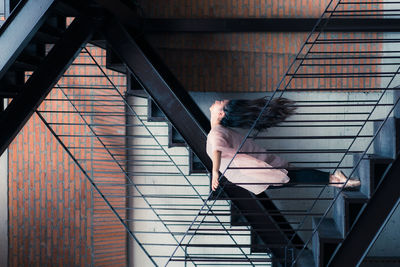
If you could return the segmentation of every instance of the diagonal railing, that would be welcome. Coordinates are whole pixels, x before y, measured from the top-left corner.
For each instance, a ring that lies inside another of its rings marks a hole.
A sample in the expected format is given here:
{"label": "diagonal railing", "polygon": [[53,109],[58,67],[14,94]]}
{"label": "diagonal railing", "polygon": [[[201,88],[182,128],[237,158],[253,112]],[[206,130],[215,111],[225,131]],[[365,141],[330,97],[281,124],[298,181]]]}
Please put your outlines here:
{"label": "diagonal railing", "polygon": [[[168,148],[163,142],[167,138],[166,123],[156,123],[146,122],[147,100],[124,96],[124,85],[120,76],[104,69],[104,56],[98,61],[88,47],[73,66],[87,66],[87,72],[82,74],[70,69],[59,83],[51,96],[37,112],[42,120],[90,181],[99,194],[99,200],[107,202],[107,206],[98,205],[94,211],[100,214],[111,210],[131,237],[138,242],[131,246],[134,254],[137,246],[141,247],[153,265],[175,264],[196,265],[216,263],[230,265],[265,265],[275,260],[291,264],[297,261],[317,230],[310,227],[310,217],[315,216],[327,217],[341,190],[333,192],[325,185],[304,185],[277,191],[266,199],[282,202],[281,211],[295,228],[286,244],[263,244],[257,232],[252,232],[247,221],[241,221],[242,226],[232,226],[229,219],[232,215],[229,205],[235,206],[222,196],[220,191],[214,200],[209,193],[208,174],[188,174],[188,164],[182,159],[187,158],[189,151],[185,148]],[[246,152],[238,152],[246,139],[250,137],[268,147],[270,152],[287,157],[293,166],[331,171],[341,169],[350,177],[365,155],[372,152],[372,142],[386,121],[394,106],[390,99],[398,70],[396,61],[400,52],[387,45],[399,42],[397,38],[386,39],[376,33],[358,34],[325,33],[324,29],[330,27],[330,18],[348,15],[357,15],[356,8],[365,8],[359,15],[381,16],[385,11],[383,2],[363,2],[358,3],[332,0],[274,92],[267,94],[271,99],[282,96],[295,99],[298,112],[294,117],[265,134],[257,134],[250,128],[236,154]],[[269,253],[273,246],[284,248],[286,254],[284,259],[271,259]],[[300,248],[292,242],[295,234],[300,234],[306,245]],[[353,154],[361,154],[360,159],[353,164],[352,159]],[[224,189],[229,190],[231,185],[221,183]],[[262,254],[251,254],[256,247]],[[245,210],[238,215],[250,215]],[[393,16],[394,8],[387,8]],[[112,224],[112,219],[102,221]],[[373,6],[378,12],[370,12]],[[272,229],[258,229],[267,232]],[[374,124],[377,130],[372,132]]]}
{"label": "diagonal railing", "polygon": [[[189,151],[186,147],[178,148],[169,148],[165,145],[167,122],[146,122],[147,99],[123,96],[125,87],[120,74],[110,73],[104,66],[104,57],[98,56],[94,47],[90,46],[84,49],[37,112],[39,116],[64,149],[77,165],[98,193],[96,199],[103,200],[106,204],[96,204],[93,211],[101,214],[106,211],[112,211],[101,222],[112,225],[116,224],[113,215],[132,239],[136,241],[131,247],[133,255],[137,246],[144,251],[151,263],[156,266],[164,264],[183,233],[185,226],[192,218],[198,207],[203,204],[209,187],[207,174],[188,174],[187,160]],[[211,212],[211,220],[203,223],[209,226],[214,237],[225,244],[224,248],[215,247],[215,255],[220,256],[228,253],[230,256],[219,260],[228,263],[240,260],[254,266],[269,260],[266,254],[249,257],[250,232],[247,226],[232,229],[226,217],[219,214],[229,212],[229,202],[223,199],[216,204],[217,210]],[[195,264],[195,260],[201,260],[201,256],[189,256],[187,251],[182,247],[178,261]],[[204,244],[196,246],[197,254],[201,255],[205,251]],[[199,233],[196,238],[205,242],[204,233]],[[121,233],[121,228],[112,230]],[[79,71],[84,66],[86,72]]]}
{"label": "diagonal railing", "polygon": [[[369,153],[373,152],[373,142],[392,112],[396,103],[391,102],[398,72],[399,63],[391,61],[397,59],[400,52],[388,44],[400,42],[399,38],[384,38],[383,34],[374,33],[372,28],[370,33],[340,33],[331,34],[323,31],[330,27],[330,19],[340,17],[380,17],[388,15],[394,16],[399,10],[392,7],[400,2],[389,3],[374,1],[355,2],[345,1],[331,1],[291,64],[274,92],[267,95],[271,98],[284,96],[297,100],[298,113],[291,119],[265,134],[256,136],[253,129],[258,119],[254,122],[252,127],[245,136],[235,155],[222,175],[229,169],[241,169],[230,166],[233,160],[239,152],[247,138],[251,137],[270,145],[270,152],[278,153],[282,155],[293,154],[291,162],[297,168],[299,167],[331,171],[342,170],[350,177],[354,174],[362,159]],[[316,197],[312,197],[305,213],[299,218],[296,232],[303,231],[308,232],[308,236],[304,234],[305,244],[291,264],[295,264],[299,260],[302,251],[306,249],[322,221],[314,229],[310,229],[308,220],[317,215],[327,217],[341,191],[332,192],[325,184],[320,190],[315,191]],[[192,237],[185,243],[186,234],[193,231],[192,227],[204,220],[213,206],[212,203],[202,207],[182,238],[179,245],[190,245]],[[299,135],[289,134],[281,135],[279,131],[286,129],[294,129],[305,128],[305,134]],[[318,214],[313,211],[324,201],[329,201]],[[333,132],[334,127],[344,129],[336,135],[327,134],[326,130]],[[282,147],[275,148],[274,140],[285,140],[287,144],[279,143]],[[306,129],[319,129],[319,134],[308,134]],[[353,165],[352,158],[355,153],[362,155]],[[301,99],[300,92],[307,92],[309,99]],[[300,201],[300,197],[293,197],[289,201]],[[283,247],[292,247],[289,240],[288,244],[282,244]],[[325,198],[326,193],[334,196]],[[269,106],[269,100],[263,110]],[[304,109],[312,112],[300,112]],[[170,261],[175,256],[173,252]],[[302,139],[304,144],[298,143]],[[289,144],[292,140],[296,144]],[[364,92],[368,92],[367,98]],[[313,144],[306,140],[312,140]]]}

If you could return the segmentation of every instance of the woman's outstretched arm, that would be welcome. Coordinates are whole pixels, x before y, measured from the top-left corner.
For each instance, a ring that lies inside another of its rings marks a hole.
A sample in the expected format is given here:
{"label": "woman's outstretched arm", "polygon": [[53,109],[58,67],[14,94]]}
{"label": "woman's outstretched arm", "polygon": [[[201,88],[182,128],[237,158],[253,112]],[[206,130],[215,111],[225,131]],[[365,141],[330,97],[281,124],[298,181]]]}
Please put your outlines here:
{"label": "woman's outstretched arm", "polygon": [[221,162],[221,151],[217,150],[214,150],[213,152],[212,163],[213,161],[212,176],[212,190],[215,191],[219,185],[219,180],[218,182],[219,174],[219,170]]}

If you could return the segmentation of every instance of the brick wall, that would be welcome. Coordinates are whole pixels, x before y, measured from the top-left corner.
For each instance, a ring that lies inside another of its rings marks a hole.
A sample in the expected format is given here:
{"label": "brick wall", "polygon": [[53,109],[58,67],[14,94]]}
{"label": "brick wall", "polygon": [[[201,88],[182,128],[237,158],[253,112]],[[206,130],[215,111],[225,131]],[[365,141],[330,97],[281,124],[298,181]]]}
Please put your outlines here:
{"label": "brick wall", "polygon": [[155,18],[180,18],[227,17],[303,17],[319,17],[330,1],[331,0],[243,0],[234,1],[230,0],[206,0],[202,1],[192,0],[168,0],[164,1],[156,0],[139,0],[138,2],[147,16]]}
{"label": "brick wall", "polygon": [[[115,86],[117,86],[122,94],[126,91],[126,79],[124,75],[105,69],[106,61],[105,50],[92,46],[87,46],[81,55],[74,61],[75,65],[69,68],[66,73],[67,77],[60,80],[59,85],[65,88],[64,92],[72,99],[85,100],[74,102],[75,106],[83,115],[87,123],[92,125],[91,129],[85,125],[78,131],[64,129],[67,133],[72,134],[82,135],[82,132],[87,132],[88,137],[81,137],[77,138],[83,147],[92,146],[90,157],[81,157],[78,150],[74,150],[75,158],[90,159],[90,161],[80,161],[80,162],[101,191],[107,198],[122,218],[126,219],[125,205],[126,199],[125,176],[120,168],[124,168],[124,161],[126,152],[123,148],[125,144],[125,139],[117,136],[124,136],[125,126],[124,106],[110,82],[104,75],[101,70],[105,71]],[[126,243],[127,235],[125,229],[98,193],[93,189],[92,215],[93,265],[98,266],[126,266]],[[113,149],[108,151],[103,148],[103,144],[107,146],[120,146],[122,149]],[[116,116],[106,116],[110,114],[123,114]],[[120,167],[114,159],[122,163]],[[84,124],[83,119],[79,118],[79,122]],[[121,184],[121,186],[114,186],[110,184]],[[115,194],[120,197],[108,197]],[[110,153],[119,156],[111,157]],[[100,138],[94,137],[95,132]],[[116,102],[107,102],[109,100]],[[101,69],[96,65],[100,65]]]}
{"label": "brick wall", "polygon": [[[9,256],[10,266],[126,266],[126,231],[99,195],[93,188],[76,164],[52,135],[38,116],[34,115],[9,147]],[[77,114],[61,113],[59,111],[73,111],[73,108],[59,89],[55,88],[45,100],[58,99],[65,101],[46,101],[38,108],[48,123],[67,123],[71,125],[52,125],[53,130],[57,133],[68,147],[72,147],[70,151],[89,175],[97,182],[110,183],[125,183],[123,174],[101,174],[103,170],[118,171],[116,164],[101,162],[110,158],[104,150],[88,149],[77,149],[81,147],[101,147],[100,143],[94,138],[73,135],[89,136],[93,134]],[[58,83],[72,100],[81,97],[87,98],[91,95],[110,94],[97,89],[90,90],[68,89],[64,87],[92,87],[97,88],[110,85],[106,78],[94,77],[101,75],[100,70],[86,54],[81,54]],[[106,184],[99,186],[103,193],[116,193],[122,197],[110,200],[113,206],[121,208],[125,207],[125,187],[116,188]],[[91,105],[96,103],[86,102],[87,106],[80,108],[81,112],[89,111],[94,112],[124,112],[123,108],[117,106]],[[124,126],[99,128],[96,133],[105,135],[124,134]],[[124,120],[112,118],[94,117],[88,117],[90,123],[124,124]],[[124,76],[111,71],[107,71],[116,85],[125,91],[126,81]],[[105,65],[105,50],[92,47],[88,48],[100,64]],[[105,143],[124,145],[125,138],[115,140],[105,139]],[[124,208],[119,214],[125,219]],[[125,150],[113,152],[124,154]],[[82,62],[93,66],[82,66]],[[123,160],[123,155],[117,159]]]}
{"label": "brick wall", "polygon": [[[180,33],[178,34],[152,34],[147,36],[151,44],[156,48],[163,59],[187,90],[205,92],[261,92],[274,90],[285,73],[307,37],[309,33],[248,33],[200,34]],[[137,1],[141,6],[145,16],[155,18],[268,18],[276,17],[285,18],[318,18],[322,13],[330,1],[326,0],[316,1],[309,0],[263,1],[258,0],[226,1],[196,1],[176,0],[162,1],[151,0],[147,1]],[[327,88],[331,86],[356,87],[360,86],[369,87],[379,87],[380,80],[373,78],[356,78],[339,80],[315,79],[298,79],[292,87],[301,88]],[[382,50],[382,45],[370,44],[360,44],[342,45],[324,46],[326,51],[335,50],[343,51]],[[373,72],[377,70],[375,66],[363,66],[345,67],[335,66],[333,67],[316,67],[311,71],[350,72],[354,71],[367,72]],[[326,38],[378,38],[382,35],[375,33],[336,33],[328,34]],[[321,51],[317,46],[312,51]]]}
{"label": "brick wall", "polygon": [[73,162],[40,120],[35,114],[18,135],[9,148],[9,266],[86,266],[90,264],[92,251],[91,229],[91,189],[84,177]]}

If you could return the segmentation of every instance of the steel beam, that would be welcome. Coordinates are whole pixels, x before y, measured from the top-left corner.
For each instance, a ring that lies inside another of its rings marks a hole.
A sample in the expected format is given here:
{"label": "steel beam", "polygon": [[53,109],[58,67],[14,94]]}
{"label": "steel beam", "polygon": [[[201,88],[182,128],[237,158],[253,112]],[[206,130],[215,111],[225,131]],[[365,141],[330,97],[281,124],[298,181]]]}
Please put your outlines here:
{"label": "steel beam", "polygon": [[[141,30],[146,33],[157,33],[168,32],[183,33],[187,32],[192,33],[218,33],[241,32],[310,32],[319,20],[316,18],[235,18],[221,19],[217,18],[197,19],[143,19],[135,19],[125,22],[131,26]],[[327,19],[322,19],[319,25],[325,25],[323,31],[328,32],[396,32],[400,31],[400,19],[379,18],[375,19],[363,18],[365,19],[352,18],[354,19],[330,19],[327,23]],[[317,27],[317,31],[321,30],[321,27]]]}
{"label": "steel beam", "polygon": [[[230,188],[225,190],[225,193],[240,212],[244,213],[243,217],[245,217],[252,229],[263,241],[266,245],[263,251],[267,251],[269,245],[274,245],[269,248],[275,258],[281,260],[285,258],[285,243],[289,249],[290,248],[297,247],[297,248],[301,247],[305,244],[296,233],[285,218],[279,211],[272,201],[265,199],[269,196],[264,192],[256,196],[245,189],[235,185],[224,179],[221,182],[222,187],[226,182],[226,186]],[[265,231],[266,228],[272,231]]]}
{"label": "steel beam", "polygon": [[43,0],[31,1],[23,0],[16,8],[0,29],[0,79],[5,73],[28,43],[43,23],[47,16],[48,16],[50,7],[54,4],[54,0]]}
{"label": "steel beam", "polygon": [[157,105],[164,113],[168,119],[182,136],[204,163],[211,167],[211,161],[205,153],[206,136],[210,128],[209,120],[203,113],[188,93],[144,38],[138,37],[134,39],[122,25],[114,20],[105,23],[104,32],[106,39],[116,54],[124,61],[128,68],[136,77],[141,84]]}
{"label": "steel beam", "polygon": [[367,204],[365,208],[347,236],[338,249],[331,260],[329,266],[359,266],[358,264],[362,262],[374,240],[380,232],[381,228],[383,228],[389,215],[396,207],[400,197],[400,179],[398,179],[400,174],[400,158],[398,154],[396,160],[391,164],[390,168],[384,177],[381,183]]}
{"label": "steel beam", "polygon": [[100,20],[84,17],[81,18],[76,18],[68,28],[63,36],[60,40],[49,53],[40,66],[32,75],[25,84],[21,92],[0,115],[0,124],[2,128],[0,132],[0,156],[25,124],[32,114],[41,103],[80,51],[82,46],[84,46],[90,38],[94,31],[100,25]]}
{"label": "steel beam", "polygon": [[[143,31],[147,33],[173,32],[178,33],[183,33],[187,32],[194,33],[210,33],[243,32],[310,32],[319,20],[316,18],[232,18],[228,19],[210,18],[205,19],[143,19],[136,22]],[[400,31],[400,19],[391,19],[385,18],[371,19],[365,18],[363,19],[330,19],[327,24],[326,19],[322,19],[319,25],[326,25],[323,30],[326,32],[396,32]],[[317,31],[321,30],[321,27],[317,27]]]}
{"label": "steel beam", "polygon": [[[120,24],[116,21],[111,21],[105,24],[104,33],[107,40],[116,54],[125,62],[128,68],[137,78],[143,86],[146,91],[152,98],[199,158],[208,170],[211,172],[212,168],[212,163],[206,152],[206,142],[207,134],[210,129],[209,121],[201,111],[188,93],[177,80],[163,63],[151,47],[140,35],[135,37],[131,34]],[[253,228],[257,230],[260,226],[260,221],[262,226],[275,227],[277,234],[270,236],[261,233],[260,235],[267,244],[271,244],[271,242],[279,242],[282,244],[295,235],[293,243],[299,244],[303,244],[300,238],[293,232],[283,232],[281,229],[287,230],[292,229],[276,207],[270,200],[264,200],[265,203],[261,202],[249,192],[239,187],[232,187],[224,193],[240,208],[247,209],[254,209],[260,215],[254,216],[248,219]],[[277,257],[282,257],[285,252],[281,249],[271,249]],[[276,214],[272,218],[265,210],[265,205]],[[244,202],[233,200],[238,197],[250,199]],[[281,228],[276,223],[277,220],[282,224]]]}

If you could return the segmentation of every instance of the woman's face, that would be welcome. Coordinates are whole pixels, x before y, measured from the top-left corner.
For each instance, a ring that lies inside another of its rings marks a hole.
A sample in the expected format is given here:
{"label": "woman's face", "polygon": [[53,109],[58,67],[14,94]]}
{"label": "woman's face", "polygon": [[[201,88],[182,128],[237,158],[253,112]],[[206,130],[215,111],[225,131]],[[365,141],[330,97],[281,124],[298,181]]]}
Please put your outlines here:
{"label": "woman's face", "polygon": [[224,113],[223,108],[225,107],[229,100],[222,100],[220,101],[216,100],[210,107],[209,109],[211,114],[211,117],[222,119],[224,115]]}

